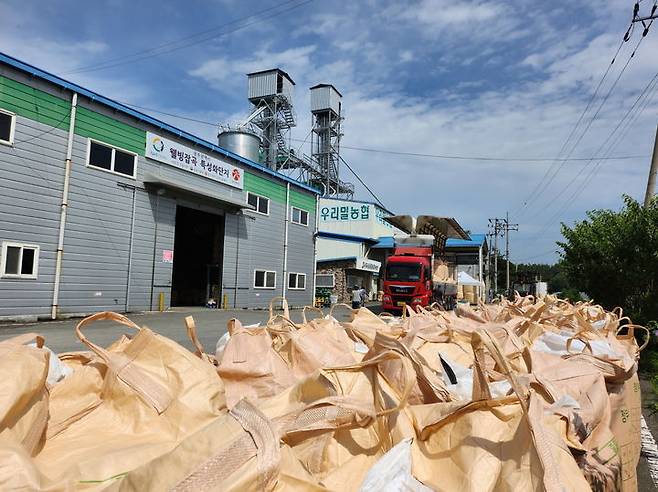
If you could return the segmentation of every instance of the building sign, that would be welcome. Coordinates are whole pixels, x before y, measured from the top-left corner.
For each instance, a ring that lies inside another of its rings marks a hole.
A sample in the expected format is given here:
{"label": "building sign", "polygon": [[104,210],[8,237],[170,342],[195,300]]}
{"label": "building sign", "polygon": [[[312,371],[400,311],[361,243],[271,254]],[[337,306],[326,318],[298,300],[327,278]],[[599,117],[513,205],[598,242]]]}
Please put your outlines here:
{"label": "building sign", "polygon": [[370,272],[376,273],[380,272],[381,262],[380,262],[363,257],[357,257],[356,264],[355,268],[359,270],[369,271]]}
{"label": "building sign", "polygon": [[376,208],[376,218],[377,222],[391,229],[393,229],[394,228],[392,224],[385,220],[385,217],[388,217],[389,215],[384,213],[381,209]]}
{"label": "building sign", "polygon": [[320,220],[323,222],[333,222],[362,221],[369,220],[371,216],[370,211],[370,205],[365,204],[361,205],[355,205],[323,206],[320,210]]}
{"label": "building sign", "polygon": [[162,262],[165,263],[173,263],[173,254],[174,254],[173,250],[168,250],[166,249],[162,251]]}
{"label": "building sign", "polygon": [[147,131],[145,156],[150,158],[208,178],[236,188],[243,189],[244,175],[243,170],[217,158],[152,133]]}

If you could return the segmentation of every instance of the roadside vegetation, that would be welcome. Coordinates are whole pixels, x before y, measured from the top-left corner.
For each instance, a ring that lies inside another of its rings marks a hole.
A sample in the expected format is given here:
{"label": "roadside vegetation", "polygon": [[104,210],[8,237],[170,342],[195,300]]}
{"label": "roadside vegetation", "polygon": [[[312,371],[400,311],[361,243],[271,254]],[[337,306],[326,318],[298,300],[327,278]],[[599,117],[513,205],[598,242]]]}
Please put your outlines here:
{"label": "roadside vegetation", "polygon": [[633,323],[647,327],[652,335],[649,344],[642,354],[640,368],[646,377],[650,378],[655,394],[651,405],[654,411],[658,411],[658,403],[655,398],[658,392],[658,198],[654,198],[650,206],[646,208],[630,197],[623,196],[624,207],[619,211],[605,210],[595,210],[587,212],[587,218],[570,227],[562,224],[562,234],[565,239],[557,244],[562,248],[561,260],[558,266],[568,284],[562,295],[584,292],[597,303],[610,310],[618,306],[623,307],[623,314],[630,317]]}

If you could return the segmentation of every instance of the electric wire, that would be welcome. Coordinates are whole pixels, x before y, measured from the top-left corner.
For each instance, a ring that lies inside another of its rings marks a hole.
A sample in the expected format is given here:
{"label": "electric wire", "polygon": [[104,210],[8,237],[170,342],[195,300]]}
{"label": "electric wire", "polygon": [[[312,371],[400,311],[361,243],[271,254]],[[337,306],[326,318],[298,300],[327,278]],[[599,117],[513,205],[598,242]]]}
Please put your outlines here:
{"label": "electric wire", "polygon": [[[595,155],[602,151],[609,142],[614,138],[613,142],[609,146],[607,150],[598,158],[594,157],[582,167],[572,181],[557,194],[542,210],[544,210],[560,198],[579,178],[590,164],[595,160],[597,161],[594,165],[589,173],[583,180],[581,184],[562,205],[559,209],[547,222],[544,227],[535,237],[535,239],[542,237],[545,232],[553,225],[553,221],[561,215],[575,200],[586,188],[594,178],[601,166],[603,157],[609,156],[626,134],[648,105],[653,97],[652,93],[655,89],[658,76],[658,71],[644,88],[631,107],[627,111],[614,129],[595,153]],[[616,85],[626,67],[634,56],[642,41],[648,33],[653,21],[645,28],[636,46],[616,80],[611,89]],[[634,116],[627,120],[634,110],[640,102],[640,109]],[[658,5],[658,0],[654,0],[653,13]],[[625,122],[625,125],[619,133],[616,132]],[[634,19],[638,9],[637,3],[634,12]],[[644,98],[644,102],[640,101]]]}
{"label": "electric wire", "polygon": [[[437,159],[452,160],[484,161],[499,162],[517,162],[521,163],[534,162],[544,162],[554,160],[554,158],[530,157],[500,157],[439,154],[431,154],[397,151],[341,145],[341,149],[345,149],[366,152],[379,153],[402,156],[429,158]],[[610,160],[626,160],[647,157],[645,156],[638,156],[629,155],[625,156],[616,156],[608,158]],[[560,159],[558,161],[586,161],[590,159],[589,157],[580,157],[576,158]]]}
{"label": "electric wire", "polygon": [[[602,156],[609,155],[624,138],[632,126],[650,103],[658,86],[658,71],[656,73],[642,91],[620,121],[602,144],[601,149],[614,137],[614,141],[608,145],[608,149]],[[597,160],[589,176],[593,174],[594,170],[599,168],[601,164],[601,158],[592,160]],[[581,174],[591,162],[587,162],[583,167],[577,177]],[[639,108],[633,116],[632,113],[636,106]],[[553,201],[557,200],[561,194],[558,194]]]}
{"label": "electric wire", "polygon": [[[557,214],[554,215],[552,220],[558,217],[567,210],[580,195],[591,183],[601,169],[601,161],[595,163],[590,172],[586,175],[581,184],[572,194]],[[613,143],[610,147],[610,150],[614,149],[623,139],[644,110],[653,98],[655,91],[651,96],[646,98],[644,106],[643,106],[618,135]],[[654,85],[654,91],[657,85]]]}
{"label": "electric wire", "polygon": [[[571,148],[566,158],[570,157],[573,152],[582,140],[586,133],[587,133],[598,116],[601,110],[616,87],[619,81],[634,57],[637,50],[645,37],[641,37],[634,49],[621,70],[603,98],[595,112],[587,123],[584,129]],[[535,195],[534,200],[538,200],[542,193],[546,191],[564,166],[566,162],[562,162],[552,174],[541,190]],[[545,206],[541,208],[542,211],[546,209]]]}
{"label": "electric wire", "polygon": [[[80,67],[72,71],[64,73],[75,73],[77,72],[95,68],[110,63],[127,59],[136,56],[150,53],[186,40],[195,38],[240,22],[254,16],[255,14],[250,14],[250,15],[239,18],[203,31],[158,45],[153,47],[138,51],[131,54],[107,59],[100,62]],[[293,2],[297,0],[288,0],[284,2],[265,9],[260,12],[261,14]]]}
{"label": "electric wire", "polygon": [[[32,141],[36,139],[52,133],[56,130],[66,130],[66,128],[60,128],[60,125],[71,115],[67,114],[63,114],[65,115],[59,120],[58,120],[56,124],[47,130],[45,130],[35,135],[25,139],[21,140],[15,140],[13,145],[25,143]],[[37,108],[37,115],[38,113],[38,106],[34,106]]]}
{"label": "electric wire", "polygon": [[374,192],[370,189],[356,172],[346,161],[343,157],[339,155],[339,158],[352,173],[357,179],[379,204],[384,209],[388,210],[388,207],[386,207]]}
{"label": "electric wire", "polygon": [[604,73],[587,103],[584,109],[581,113],[576,123],[573,127],[557,154],[555,159],[551,165],[546,171],[540,180],[523,202],[521,206],[515,210],[514,215],[516,215],[527,206],[528,202],[541,187],[544,182],[555,166],[557,166],[560,161],[560,157],[566,149],[568,145],[587,112],[588,112],[600,89],[611,69],[625,41],[622,39]]}
{"label": "electric wire", "polygon": [[[128,55],[125,60],[119,59],[115,62],[104,62],[76,69],[65,73],[66,74],[76,74],[92,72],[102,70],[133,63],[157,56],[167,54],[234,33],[261,22],[262,21],[276,17],[301,7],[314,1],[315,0],[303,0],[289,7],[276,11],[270,15],[262,16],[262,13],[274,10],[297,0],[288,0],[288,1],[260,12],[226,24],[230,25],[250,18],[254,18],[254,20],[239,25],[234,28],[218,33],[213,34],[190,42],[162,50],[161,48],[181,41],[170,42],[155,48],[144,50],[139,54]],[[181,39],[184,40],[193,37],[189,36]],[[216,30],[224,26],[219,26]]]}
{"label": "electric wire", "polygon": [[[608,145],[608,149],[603,155],[610,154],[621,141],[636,121],[652,100],[658,88],[658,73],[657,71],[613,130],[608,136],[600,147],[597,153]],[[601,164],[601,160],[598,160],[592,168],[581,184],[569,197],[564,203],[562,207],[549,219],[541,230],[534,239],[542,237],[549,228],[553,225],[555,220],[565,211],[586,188],[593,179]],[[586,163],[581,169],[572,182],[553,198],[549,205],[556,201],[571,185],[575,183],[589,165],[597,159],[593,158],[590,162]],[[640,108],[632,118],[627,119],[632,113],[636,106]],[[623,129],[617,133],[623,124]],[[614,137],[614,141],[610,142]]]}
{"label": "electric wire", "polygon": [[[401,156],[438,159],[447,160],[459,160],[501,162],[516,162],[520,163],[553,161],[556,158],[548,157],[504,157],[482,156],[474,156],[454,154],[436,154],[396,151],[385,149],[369,148],[352,146],[341,144],[341,149]],[[129,107],[164,115],[182,120],[193,122],[210,126],[218,127],[219,123],[181,115],[152,108],[138,105],[124,101],[116,101]],[[622,155],[616,156],[606,157],[605,160],[629,160],[646,158],[646,155]],[[571,161],[575,162],[584,161],[589,161],[593,157],[575,157],[567,159],[557,159],[560,161]],[[292,141],[304,143],[308,139],[303,139],[291,138]]]}
{"label": "electric wire", "polygon": [[526,257],[519,259],[514,262],[516,264],[521,264],[526,261],[546,256],[550,254],[555,254],[558,252],[556,247],[552,249]]}
{"label": "electric wire", "polygon": [[[454,154],[436,154],[396,151],[384,149],[349,146],[341,144],[341,149],[393,155],[402,156],[454,160],[486,161],[497,162],[517,162],[521,163],[534,162],[545,162],[555,160],[555,158],[549,157],[503,157],[481,156],[474,156]],[[129,107],[164,115],[183,120],[202,124],[215,127],[219,127],[219,123],[181,115],[135,104],[123,101],[116,101]],[[621,155],[607,157],[603,160],[629,160],[646,158],[646,155]],[[593,157],[575,157],[567,159],[558,159],[566,161],[589,161]],[[290,138],[292,141],[306,143],[307,139]]]}

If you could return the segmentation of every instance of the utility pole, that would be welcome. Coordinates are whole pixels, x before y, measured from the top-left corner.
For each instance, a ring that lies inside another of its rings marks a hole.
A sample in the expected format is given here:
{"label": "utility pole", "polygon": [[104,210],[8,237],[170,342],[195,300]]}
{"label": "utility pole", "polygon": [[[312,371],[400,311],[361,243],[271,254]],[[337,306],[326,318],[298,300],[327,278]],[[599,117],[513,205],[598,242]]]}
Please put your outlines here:
{"label": "utility pole", "polygon": [[654,144],[652,160],[650,168],[644,202],[644,207],[648,208],[651,202],[653,196],[655,192],[656,182],[656,176],[658,173],[658,128],[657,126],[656,136]]}
{"label": "utility pole", "polygon": [[492,230],[491,234],[494,238],[494,283],[493,281],[494,289],[497,295],[498,289],[498,258],[499,254],[498,245],[498,236],[504,233],[505,237],[505,247],[506,269],[506,287],[507,293],[509,293],[510,287],[510,280],[509,261],[510,257],[509,248],[509,231],[518,231],[518,224],[509,224],[509,213],[507,212],[505,218],[493,218],[489,219],[489,225]]}
{"label": "utility pole", "polygon": [[509,266],[510,262],[509,245],[509,230],[518,231],[518,224],[509,224],[509,212],[506,212],[506,216],[504,224],[505,231],[506,251],[506,291],[509,296],[510,290],[510,271]]}
{"label": "utility pole", "polygon": [[493,238],[494,243],[493,248],[494,261],[493,270],[493,281],[492,283],[494,291],[494,296],[496,296],[498,291],[498,258],[499,254],[498,243],[498,237],[504,229],[505,219],[497,218],[490,218],[489,221],[490,230],[491,230],[490,234]]}
{"label": "utility pole", "polygon": [[487,235],[487,243],[489,246],[487,252],[486,271],[488,280],[485,284],[487,289],[486,295],[487,303],[491,300],[489,296],[489,292],[493,290],[493,277],[492,273],[493,269],[492,259],[493,245],[493,235],[490,229]]}
{"label": "utility pole", "polygon": [[498,289],[498,239],[497,218],[496,220],[496,224],[494,232],[494,295],[497,295]]}
{"label": "utility pole", "polygon": [[[658,19],[658,15],[656,12],[658,5],[654,4],[649,15],[639,16],[639,0],[634,4],[633,15],[631,25],[638,22],[641,22],[644,28],[642,36],[646,36],[653,21],[653,20]],[[630,28],[626,35],[625,40],[630,34]],[[648,23],[648,24],[644,21],[652,21]]]}
{"label": "utility pole", "polygon": [[493,268],[489,269],[490,281],[490,286],[493,288],[494,296],[495,297],[497,293],[498,284],[497,279],[497,271],[498,247],[497,243],[499,231],[498,222],[499,224],[499,218],[489,218],[489,235],[493,240],[493,246],[490,252],[490,256],[493,255]]}

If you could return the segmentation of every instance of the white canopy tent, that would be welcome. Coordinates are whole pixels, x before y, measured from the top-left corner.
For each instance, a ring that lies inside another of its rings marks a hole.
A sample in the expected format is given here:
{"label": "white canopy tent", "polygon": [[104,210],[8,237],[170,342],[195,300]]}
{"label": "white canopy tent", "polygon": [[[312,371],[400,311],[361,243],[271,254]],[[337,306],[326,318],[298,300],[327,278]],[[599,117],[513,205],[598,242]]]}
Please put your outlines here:
{"label": "white canopy tent", "polygon": [[477,299],[483,300],[484,288],[484,283],[479,281],[471,276],[467,273],[463,271],[457,273],[457,278],[458,290],[463,293],[464,298],[468,299],[473,304],[477,302],[475,298],[469,298],[469,294],[467,292],[474,288],[474,292]]}
{"label": "white canopy tent", "polygon": [[463,271],[459,272],[458,273],[457,283],[460,285],[476,286],[480,287],[481,286],[481,282],[472,277],[467,273]]}

